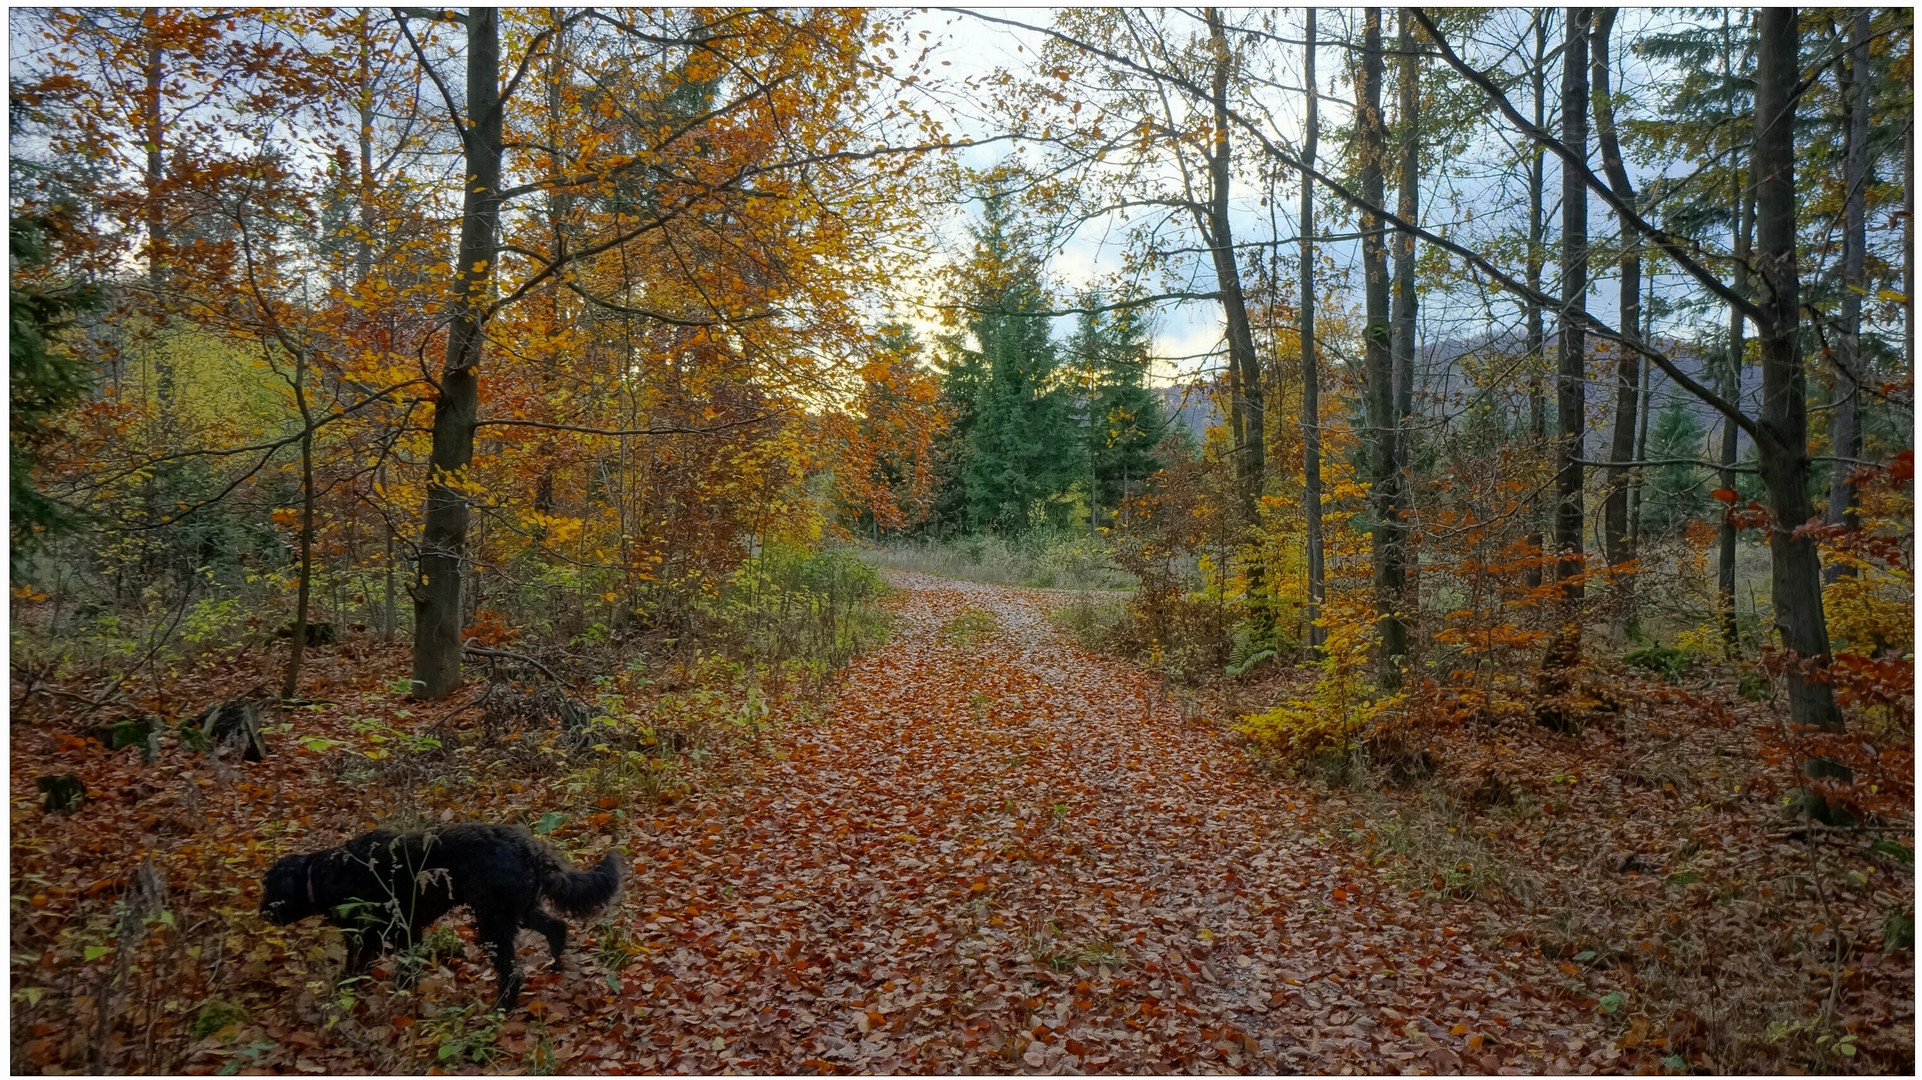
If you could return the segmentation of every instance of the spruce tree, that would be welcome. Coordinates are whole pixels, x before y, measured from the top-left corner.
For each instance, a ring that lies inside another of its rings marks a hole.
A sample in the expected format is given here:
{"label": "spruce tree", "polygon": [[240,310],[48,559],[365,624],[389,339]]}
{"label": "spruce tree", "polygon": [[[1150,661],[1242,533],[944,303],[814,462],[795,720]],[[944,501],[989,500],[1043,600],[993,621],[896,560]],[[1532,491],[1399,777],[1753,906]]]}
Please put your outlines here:
{"label": "spruce tree", "polygon": [[944,448],[943,495],[939,505],[948,524],[970,531],[988,530],[1015,536],[1039,524],[1067,525],[1058,499],[1076,480],[1079,454],[1069,391],[1058,377],[1059,357],[1050,330],[1040,257],[1017,236],[1012,206],[998,192],[987,199],[984,220],[974,231],[975,253],[961,273],[959,297],[969,314],[966,338],[949,338],[943,389],[956,418]]}
{"label": "spruce tree", "polygon": [[72,510],[39,490],[34,483],[34,469],[47,446],[59,436],[53,421],[83,397],[87,387],[86,373],[77,360],[53,347],[58,336],[77,314],[98,306],[98,295],[90,285],[50,282],[33,272],[51,264],[47,235],[58,227],[57,220],[45,217],[14,217],[10,222],[10,487],[11,577],[20,578],[24,561],[43,534],[72,524]]}
{"label": "spruce tree", "polygon": [[1098,526],[1113,520],[1124,499],[1140,492],[1147,477],[1161,467],[1155,451],[1162,425],[1159,399],[1146,385],[1152,349],[1148,329],[1137,307],[1104,312],[1100,292],[1092,292],[1083,305],[1086,309],[1069,349],[1086,382],[1082,419],[1085,471],[1091,496],[1092,524]]}
{"label": "spruce tree", "polygon": [[1650,459],[1666,462],[1652,469],[1644,497],[1644,520],[1647,534],[1653,537],[1667,537],[1676,534],[1692,520],[1703,517],[1710,507],[1708,474],[1696,465],[1685,463],[1702,456],[1707,429],[1683,398],[1673,397],[1658,412],[1652,424],[1649,439]]}

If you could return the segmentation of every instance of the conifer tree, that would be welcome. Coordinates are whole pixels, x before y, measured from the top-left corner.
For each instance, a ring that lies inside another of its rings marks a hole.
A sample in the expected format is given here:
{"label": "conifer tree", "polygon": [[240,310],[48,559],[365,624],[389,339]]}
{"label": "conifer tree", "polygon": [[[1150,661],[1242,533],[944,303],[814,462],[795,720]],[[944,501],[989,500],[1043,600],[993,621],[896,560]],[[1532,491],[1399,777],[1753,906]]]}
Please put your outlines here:
{"label": "conifer tree", "polygon": [[1125,499],[1141,490],[1145,481],[1161,465],[1154,451],[1161,431],[1160,401],[1146,384],[1151,357],[1149,333],[1139,308],[1127,307],[1103,311],[1100,293],[1092,294],[1068,351],[1087,379],[1081,424],[1089,480],[1091,524],[1097,526],[1113,519]]}
{"label": "conifer tree", "polygon": [[944,393],[956,418],[944,448],[944,493],[939,505],[949,526],[1017,535],[1039,524],[1066,525],[1057,499],[1082,472],[1068,389],[1057,377],[1059,358],[1050,330],[1040,257],[1026,248],[1017,234],[1013,210],[1005,196],[996,192],[987,199],[983,223],[974,230],[974,255],[962,272],[957,297],[968,314],[965,337],[950,338]]}
{"label": "conifer tree", "polygon": [[35,487],[32,473],[43,449],[56,435],[52,421],[85,394],[87,376],[79,361],[53,347],[59,332],[78,314],[98,305],[97,291],[88,286],[51,283],[33,278],[29,272],[51,262],[46,235],[58,225],[51,219],[14,217],[10,222],[10,256],[14,265],[10,288],[10,511],[12,576],[19,577],[23,557],[32,550],[41,533],[71,523],[70,510]]}

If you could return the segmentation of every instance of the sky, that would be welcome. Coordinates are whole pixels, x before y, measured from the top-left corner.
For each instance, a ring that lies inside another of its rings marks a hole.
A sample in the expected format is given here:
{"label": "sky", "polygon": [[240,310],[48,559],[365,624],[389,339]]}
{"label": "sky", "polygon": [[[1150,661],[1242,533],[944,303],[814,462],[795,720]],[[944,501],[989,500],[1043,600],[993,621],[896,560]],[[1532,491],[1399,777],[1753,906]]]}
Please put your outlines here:
{"label": "sky", "polygon": [[[927,31],[934,45],[928,64],[940,74],[925,97],[955,132],[980,137],[995,134],[1002,125],[964,85],[1002,68],[1029,75],[1041,35],[949,12],[923,12],[912,17],[909,32]],[[1504,191],[1495,159],[1522,145],[1522,137],[1498,122],[1479,131],[1467,152],[1447,171],[1431,168],[1424,184],[1423,224],[1467,238],[1475,233],[1478,210],[1485,226],[1513,227],[1516,218],[1490,213],[1516,197],[1513,179]],[[1520,322],[1519,307],[1511,301],[1496,301],[1492,311],[1472,289],[1448,297],[1425,294],[1418,337],[1427,341],[1514,329]],[[1156,353],[1163,358],[1186,358],[1220,349],[1223,321],[1218,303],[1189,302],[1159,308],[1155,322]],[[1119,245],[1101,242],[1116,235],[1113,219],[1086,223],[1052,259],[1049,270],[1068,291],[1119,268]],[[1653,20],[1673,20],[1679,13],[1625,8],[1617,25],[1615,55],[1624,119],[1656,104],[1645,91],[1659,75],[1623,46]],[[1352,86],[1343,49],[1325,43],[1317,55],[1323,130],[1321,163],[1340,149],[1339,127],[1349,122]],[[1232,218],[1238,243],[1271,237],[1269,211],[1261,206],[1251,177],[1239,176]],[[1263,96],[1277,143],[1300,145],[1301,93],[1270,90]],[[958,207],[939,228],[943,253],[930,260],[934,265],[967,247],[966,224],[978,216],[978,206]],[[1598,265],[1592,269],[1589,310],[1612,324],[1618,311],[1612,267]],[[1333,263],[1334,277],[1359,284],[1359,243],[1351,241],[1321,244],[1321,253]],[[1274,228],[1282,237],[1295,237],[1298,189],[1292,176],[1283,179]],[[1177,381],[1220,367],[1217,358],[1166,360],[1156,366],[1157,381]],[[896,299],[913,323],[932,330],[936,313],[916,304],[926,287],[910,282]],[[1599,198],[1590,197],[1589,234],[1596,240],[1612,240],[1617,229]],[[1544,172],[1551,234],[1559,225],[1560,172],[1551,156]],[[971,167],[990,166],[1009,153],[1006,143],[960,151],[958,160]],[[1283,82],[1299,83],[1300,47],[1281,45],[1274,71]],[[1322,41],[1343,33],[1354,9],[1323,9],[1319,16]],[[983,15],[1045,25],[1054,15],[1043,9],[978,9]],[[1335,223],[1333,200],[1318,200],[1319,231],[1352,231],[1352,221]],[[1280,31],[1300,37],[1301,10],[1289,8],[1280,15]],[[1193,279],[1198,290],[1212,289],[1215,276],[1199,255]],[[1691,287],[1677,277],[1655,275],[1657,292],[1681,292]],[[1630,174],[1639,189],[1651,178],[1650,170],[1630,162]],[[1688,334],[1693,328],[1672,320],[1657,333]],[[1469,51],[1458,38],[1453,43],[1473,60],[1493,61],[1484,51]],[[1514,30],[1490,27],[1483,38],[1514,37]],[[1525,9],[1510,9],[1493,17],[1526,20]],[[1550,72],[1549,98],[1553,101],[1559,76]],[[1292,245],[1286,250],[1284,274],[1292,268]],[[1056,332],[1064,336],[1072,320],[1063,319]],[[1393,95],[1392,69],[1385,95]],[[1559,44],[1559,25],[1550,34]],[[1516,105],[1529,107],[1518,93]]]}
{"label": "sky", "polygon": [[[952,12],[921,11],[909,19],[909,33],[928,32],[935,46],[928,63],[939,70],[941,82],[923,100],[936,105],[951,131],[978,139],[1000,131],[1000,121],[963,89],[969,79],[979,80],[1002,68],[1023,74],[1030,69],[1042,38],[1038,33],[990,23]],[[1050,260],[1049,270],[1068,296],[1120,268],[1115,221],[1098,219],[1082,226]],[[1154,322],[1156,352],[1159,357],[1186,357],[1210,351],[1220,346],[1223,321],[1217,303],[1189,303],[1159,307]],[[939,227],[937,266],[967,249],[967,225],[979,219],[979,203],[956,208]],[[939,331],[939,313],[920,301],[934,294],[930,285],[910,281],[897,299],[904,314],[927,335]],[[1000,143],[958,150],[955,158],[965,167],[984,170],[1009,156],[1008,144]],[[987,16],[1044,25],[1051,14],[1042,9],[979,8],[973,10]],[[1165,362],[1156,364],[1155,381],[1173,382],[1200,369],[1202,362],[1192,361],[1180,366]],[[1073,317],[1056,319],[1057,338],[1072,331]],[[1203,287],[1212,287],[1211,273]]]}
{"label": "sky", "polygon": [[[984,138],[1000,133],[1004,123],[991,113],[986,95],[967,87],[1004,68],[1027,77],[1043,36],[964,13],[922,10],[907,15],[909,36],[928,33],[930,78],[918,92],[917,105],[931,108],[953,134]],[[1521,137],[1498,123],[1478,129],[1465,154],[1430,173],[1424,194],[1423,224],[1469,237],[1479,228],[1512,227],[1513,182],[1496,176],[1497,159],[1521,145]],[[1223,319],[1217,302],[1192,301],[1158,307],[1153,322],[1158,382],[1181,381],[1218,368]],[[915,324],[925,336],[940,329],[932,271],[968,249],[967,225],[979,215],[978,203],[951,207],[926,245],[921,274],[904,275],[890,314]],[[1086,284],[1116,272],[1121,264],[1120,225],[1112,215],[1086,222],[1055,252],[1048,267],[1065,300]],[[1513,329],[1520,317],[1512,301],[1485,307],[1472,290],[1424,295],[1419,336],[1427,342]],[[1231,216],[1238,242],[1296,235],[1294,177],[1284,176],[1272,222],[1249,175],[1241,175]],[[1623,9],[1615,40],[1625,114],[1646,113],[1658,104],[1647,90],[1660,76],[1621,45],[1654,20],[1672,21],[1679,12]],[[1339,147],[1352,93],[1344,49],[1325,44],[1318,53],[1324,133],[1321,161],[1326,165]],[[1293,147],[1300,139],[1301,93],[1285,88],[1263,93],[1274,140]],[[1340,240],[1319,247],[1332,269],[1323,279],[1358,284],[1359,244]],[[1589,307],[1603,320],[1614,320],[1616,304],[1611,268],[1597,266]],[[973,169],[991,166],[1011,152],[1006,141],[955,152],[956,161]],[[1035,8],[976,8],[979,16],[1045,25],[1055,12]],[[1272,71],[1280,83],[1299,82],[1300,47],[1280,44]],[[1320,16],[1322,40],[1343,35],[1357,9],[1323,9]],[[1612,238],[1616,228],[1598,199],[1590,199],[1590,236]],[[1546,178],[1550,227],[1558,219],[1559,171],[1551,157]],[[1353,224],[1336,218],[1332,199],[1321,199],[1320,229],[1350,232]],[[1214,288],[1214,276],[1203,255],[1195,255],[1192,283],[1197,292]],[[1301,9],[1271,9],[1284,35],[1299,36]],[[15,71],[20,60],[21,22],[17,11],[9,24]],[[1657,289],[1678,294],[1693,287],[1677,276],[1658,277]],[[1686,336],[1699,329],[1673,319],[1657,331]],[[1496,21],[1525,19],[1527,9],[1505,9],[1489,17]],[[1514,37],[1513,28],[1490,27],[1486,38]],[[1648,170],[1630,162],[1638,187],[1647,184]],[[1059,337],[1071,332],[1073,317],[1062,317],[1056,326]],[[1243,162],[1251,160],[1244,137],[1238,146]],[[1253,17],[1244,10],[1229,13],[1231,21]],[[1485,48],[1469,57],[1488,63]],[[1171,15],[1175,27],[1192,16]]]}

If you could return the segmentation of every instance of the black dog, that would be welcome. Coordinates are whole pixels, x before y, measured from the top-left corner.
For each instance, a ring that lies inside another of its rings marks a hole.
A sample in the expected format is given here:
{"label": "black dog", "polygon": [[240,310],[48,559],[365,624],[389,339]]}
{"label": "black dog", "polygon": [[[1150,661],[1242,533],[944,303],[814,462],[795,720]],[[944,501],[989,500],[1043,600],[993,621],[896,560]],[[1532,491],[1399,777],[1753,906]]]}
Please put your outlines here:
{"label": "black dog", "polygon": [[544,896],[560,913],[581,918],[602,909],[619,891],[624,868],[620,859],[610,852],[592,871],[577,871],[549,846],[518,827],[465,823],[416,833],[376,830],[335,848],[311,854],[286,856],[271,868],[263,883],[261,913],[276,925],[286,925],[318,913],[346,931],[349,947],[347,974],[362,974],[391,944],[403,949],[418,941],[429,926],[456,906],[468,906],[500,977],[496,1008],[509,1009],[518,1001],[521,985],[514,945],[522,927],[541,932],[548,941],[555,969],[562,965],[567,926],[538,905]]}

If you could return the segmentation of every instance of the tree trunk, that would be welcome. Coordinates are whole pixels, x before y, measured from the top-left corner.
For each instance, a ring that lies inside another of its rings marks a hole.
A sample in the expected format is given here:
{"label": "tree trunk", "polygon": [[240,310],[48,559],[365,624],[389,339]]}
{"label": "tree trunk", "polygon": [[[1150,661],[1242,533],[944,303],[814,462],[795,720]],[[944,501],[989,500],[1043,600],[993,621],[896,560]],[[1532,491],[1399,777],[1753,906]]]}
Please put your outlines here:
{"label": "tree trunk", "polygon": [[384,597],[382,613],[382,641],[391,644],[397,636],[396,568],[395,533],[390,523],[386,537]]}
{"label": "tree trunk", "polygon": [[298,695],[298,683],[305,652],[312,577],[312,555],[314,535],[315,490],[312,453],[313,421],[305,392],[307,365],[304,355],[296,355],[293,388],[303,427],[301,442],[302,480],[302,515],[299,548],[299,564],[296,611],[293,619],[289,658],[283,681],[281,696],[283,700],[294,700]]}
{"label": "tree trunk", "polygon": [[[1251,528],[1259,523],[1258,510],[1265,472],[1265,406],[1261,376],[1236,257],[1230,215],[1231,152],[1227,91],[1232,59],[1219,9],[1206,9],[1212,55],[1211,90],[1214,141],[1208,156],[1210,181],[1209,224],[1211,251],[1226,327],[1232,383],[1242,416],[1235,467],[1242,525]],[[1248,594],[1253,605],[1258,637],[1266,637],[1274,614],[1266,602],[1260,548],[1258,543],[1248,565]]]}
{"label": "tree trunk", "polygon": [[[1546,402],[1542,370],[1545,360],[1545,326],[1542,306],[1531,297],[1526,304],[1526,346],[1528,361],[1529,422],[1530,446],[1538,452],[1546,443]],[[1545,148],[1538,142],[1531,149],[1529,179],[1529,232],[1525,266],[1526,283],[1534,295],[1541,292],[1544,265],[1545,213]],[[1548,9],[1539,9],[1534,13],[1535,53],[1531,73],[1535,127],[1546,131],[1546,80]],[[1542,526],[1545,516],[1539,495],[1530,495],[1528,544],[1536,559],[1526,570],[1525,580],[1530,589],[1541,587],[1544,577],[1541,555],[1546,550]]]}
{"label": "tree trunk", "polygon": [[[1315,263],[1313,181],[1305,172],[1302,177],[1300,216],[1300,277],[1301,293],[1299,328],[1303,380],[1302,423],[1304,446],[1304,503],[1307,538],[1307,586],[1310,648],[1319,650],[1325,642],[1325,628],[1320,625],[1321,607],[1325,597],[1325,576],[1322,522],[1321,451],[1319,417],[1319,373],[1315,350],[1315,306],[1314,279]],[[1303,162],[1314,168],[1318,146],[1319,130],[1315,61],[1316,12],[1312,7],[1305,10],[1304,78],[1306,90]]]}
{"label": "tree trunk", "polygon": [[[158,9],[149,9],[141,15],[141,26],[146,37],[147,53],[143,67],[144,87],[139,105],[145,143],[144,186],[148,253],[147,278],[153,301],[157,309],[166,293],[168,243],[164,194],[165,174],[165,126],[162,113],[165,73],[165,53],[161,40]],[[174,364],[164,349],[149,349],[153,364],[153,393],[164,417],[169,413],[175,390]]]}
{"label": "tree trunk", "polygon": [[372,70],[373,44],[370,13],[363,8],[357,20],[358,72],[359,80],[357,102],[358,125],[359,183],[357,206],[361,233],[356,246],[357,283],[365,280],[372,272],[373,239],[374,233],[373,206],[374,163],[373,158],[374,93]]}
{"label": "tree trunk", "polygon": [[[1378,683],[1386,689],[1400,686],[1400,658],[1406,653],[1406,633],[1399,604],[1405,574],[1399,560],[1396,437],[1389,280],[1384,219],[1379,214],[1363,212],[1361,220],[1365,299],[1364,338],[1367,424],[1370,429],[1370,498],[1375,519],[1373,537],[1373,567],[1380,640]],[[1366,8],[1358,123],[1361,198],[1370,206],[1383,206],[1386,133],[1381,104],[1383,61],[1379,8]]]}
{"label": "tree trunk", "polygon": [[1757,211],[1756,226],[1763,320],[1759,326],[1763,389],[1759,426],[1765,437],[1758,443],[1761,476],[1769,494],[1773,618],[1787,657],[1786,674],[1791,720],[1832,731],[1843,727],[1827,676],[1829,646],[1822,603],[1819,559],[1813,540],[1796,532],[1816,515],[1808,492],[1810,466],[1807,449],[1806,379],[1797,342],[1799,326],[1794,153],[1795,88],[1798,80],[1799,41],[1796,8],[1764,8],[1760,12],[1753,160]]}
{"label": "tree trunk", "polygon": [[[1415,285],[1415,236],[1411,231],[1396,232],[1391,317],[1394,378],[1394,414],[1399,426],[1396,448],[1398,470],[1407,468],[1408,438],[1407,424],[1412,416],[1417,315],[1417,297]],[[1419,73],[1411,10],[1404,8],[1399,11],[1398,44],[1398,99],[1400,150],[1397,215],[1405,221],[1416,223],[1419,217],[1420,142],[1419,117]]]}
{"label": "tree trunk", "polygon": [[[1844,134],[1845,212],[1842,277],[1841,324],[1834,355],[1836,399],[1832,422],[1832,455],[1842,459],[1860,459],[1862,451],[1860,412],[1862,378],[1860,340],[1862,300],[1867,290],[1865,204],[1867,180],[1869,10],[1857,9],[1850,23],[1850,47],[1845,63],[1837,66],[1846,76],[1841,88]],[[1827,523],[1857,528],[1857,493],[1849,478],[1855,466],[1840,459],[1832,467]],[[1853,571],[1839,561],[1825,570],[1830,582]]]}
{"label": "tree trunk", "polygon": [[[1408,516],[1413,492],[1410,467],[1417,328],[1416,256],[1415,235],[1409,231],[1398,231],[1395,237],[1393,285],[1391,303],[1391,362],[1393,370],[1393,468],[1396,518],[1391,535],[1395,545],[1394,560],[1402,577],[1396,602],[1405,634],[1419,605],[1415,593],[1418,573],[1411,582]],[[1419,63],[1416,55],[1415,24],[1410,8],[1399,10],[1397,75],[1400,151],[1397,216],[1414,225],[1419,219],[1420,143],[1419,108]]]}
{"label": "tree trunk", "polygon": [[[1588,189],[1576,168],[1562,168],[1561,310],[1558,322],[1558,436],[1555,449],[1557,471],[1554,539],[1557,552],[1557,581],[1561,584],[1563,649],[1551,651],[1568,658],[1580,636],[1579,605],[1584,592],[1580,576],[1583,570],[1583,441],[1585,434],[1585,331],[1581,316],[1586,311]],[[1568,8],[1566,14],[1562,85],[1562,142],[1581,159],[1586,161],[1588,137],[1588,8]]]}
{"label": "tree trunk", "polygon": [[[1736,564],[1738,533],[1734,522],[1725,513],[1718,539],[1718,597],[1725,651],[1732,660],[1741,653],[1741,638],[1736,613]],[[1736,199],[1737,215],[1732,245],[1734,269],[1731,285],[1737,294],[1747,299],[1750,288],[1749,266],[1755,217],[1755,191],[1747,175],[1738,170]],[[1730,348],[1726,370],[1724,396],[1739,405],[1746,348],[1746,320],[1740,310],[1731,305],[1729,334]],[[1735,491],[1739,430],[1733,422],[1724,417],[1720,448],[1720,485],[1724,490]]]}
{"label": "tree trunk", "polygon": [[1911,372],[1915,371],[1915,330],[1913,320],[1916,284],[1915,273],[1915,248],[1913,198],[1915,172],[1914,133],[1914,119],[1912,111],[1904,130],[1903,230],[1904,234],[1903,277],[1904,346],[1905,370]]}
{"label": "tree trunk", "polygon": [[[1627,464],[1633,453],[1637,426],[1640,355],[1631,349],[1617,348],[1616,393],[1604,510],[1604,554],[1609,567],[1619,566],[1634,557],[1628,519]],[[1597,139],[1609,185],[1616,196],[1632,206],[1635,199],[1617,137],[1611,92],[1609,42],[1617,8],[1600,9],[1591,35],[1593,106]],[[1620,328],[1624,336],[1639,336],[1641,297],[1641,262],[1637,237],[1625,221],[1620,228],[1619,284]],[[1628,599],[1632,580],[1625,576],[1613,580],[1612,585]],[[1632,604],[1626,604],[1622,618],[1632,621]]]}
{"label": "tree trunk", "polygon": [[461,235],[456,266],[456,289],[441,381],[434,409],[428,487],[415,600],[414,695],[421,700],[438,700],[451,694],[460,683],[462,589],[469,511],[462,485],[473,454],[478,402],[478,365],[482,356],[491,277],[496,259],[503,143],[498,78],[500,51],[497,9],[471,8],[467,16],[467,123],[461,131],[466,175]]}
{"label": "tree trunk", "polygon": [[148,271],[151,283],[158,288],[165,270],[165,214],[160,191],[164,178],[163,150],[165,131],[162,114],[162,103],[164,76],[164,53],[160,38],[159,9],[148,9],[142,16],[142,27],[147,39],[147,56],[143,71],[145,85],[140,107],[146,145],[144,178],[148,235]]}
{"label": "tree trunk", "polygon": [[[1654,364],[1642,365],[1635,427],[1634,460],[1645,461],[1651,405]],[[1641,537],[1642,492],[1645,479],[1643,468],[1637,468],[1630,471],[1628,483],[1629,544],[1632,550],[1638,550]],[[1649,299],[1653,301],[1652,288]]]}

